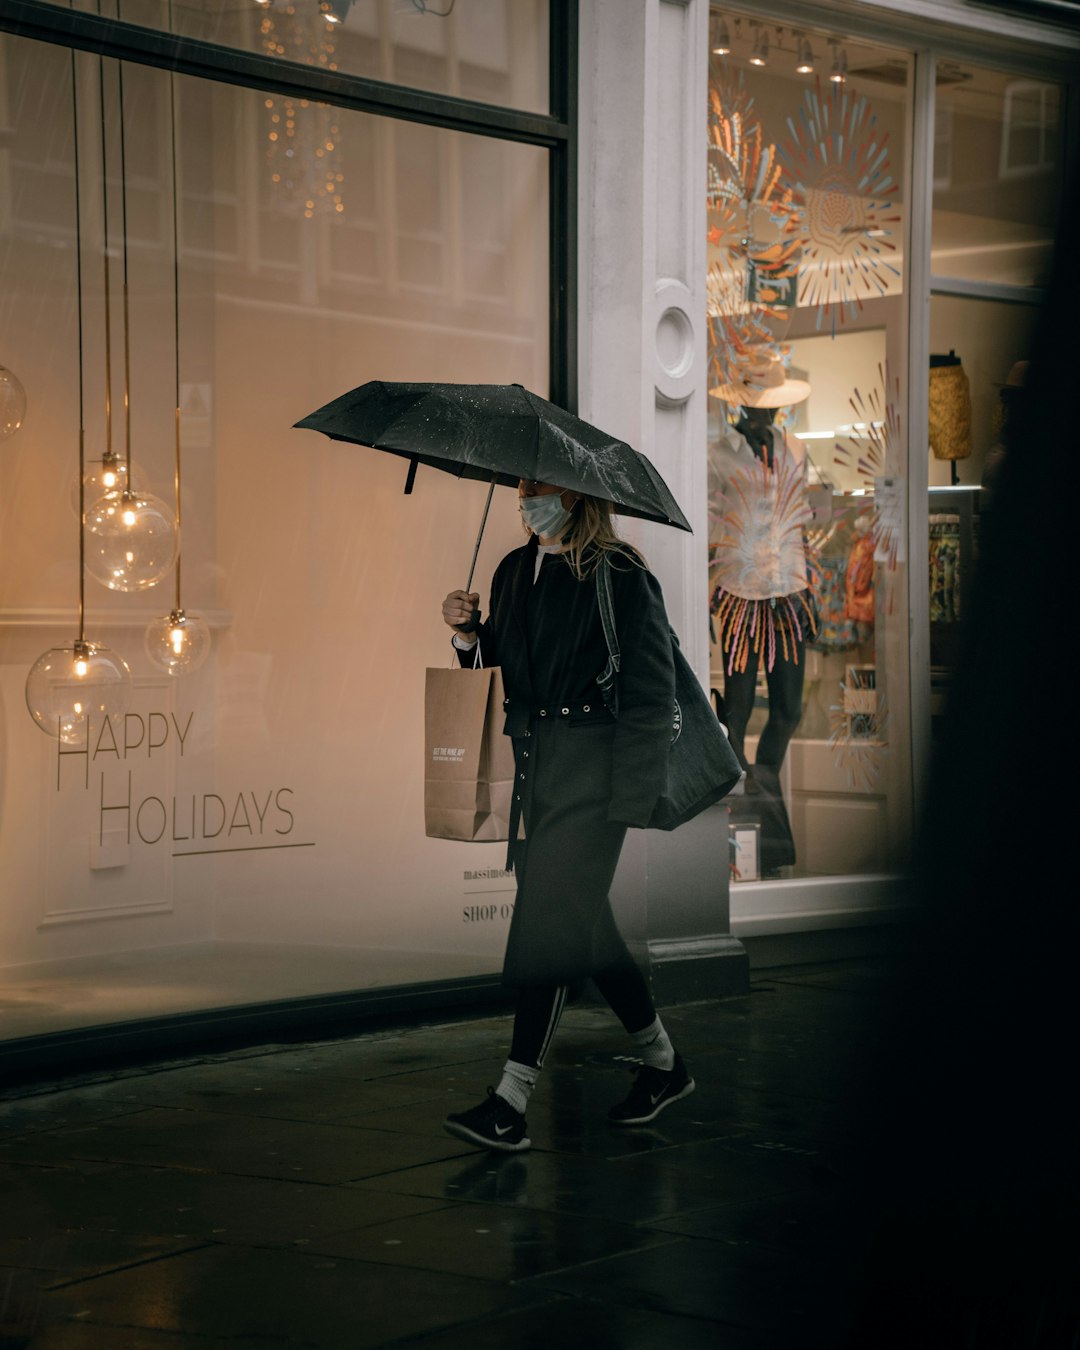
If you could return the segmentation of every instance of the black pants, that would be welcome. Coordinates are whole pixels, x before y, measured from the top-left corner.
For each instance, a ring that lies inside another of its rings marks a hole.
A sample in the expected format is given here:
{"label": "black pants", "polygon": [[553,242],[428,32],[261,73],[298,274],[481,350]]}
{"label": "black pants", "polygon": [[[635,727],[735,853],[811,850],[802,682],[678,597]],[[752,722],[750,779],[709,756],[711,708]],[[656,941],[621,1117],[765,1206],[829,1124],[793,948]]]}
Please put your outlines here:
{"label": "black pants", "polygon": [[[778,654],[771,671],[767,670],[768,712],[766,724],[758,743],[756,764],[779,771],[789,745],[802,717],[802,699],[805,671],[804,641],[797,640],[791,658],[785,658]],[[753,709],[759,657],[752,649],[747,655],[746,670],[729,673],[727,669],[728,653],[725,653],[724,710],[731,744],[744,768],[748,768],[744,747],[745,732]]]}
{"label": "black pants", "polygon": [[[554,1035],[567,996],[567,986],[525,986],[519,991],[509,1059],[517,1063],[540,1068]],[[623,959],[592,977],[595,984],[626,1030],[631,1034],[647,1027],[655,1020],[656,1010],[643,976],[628,952]]]}

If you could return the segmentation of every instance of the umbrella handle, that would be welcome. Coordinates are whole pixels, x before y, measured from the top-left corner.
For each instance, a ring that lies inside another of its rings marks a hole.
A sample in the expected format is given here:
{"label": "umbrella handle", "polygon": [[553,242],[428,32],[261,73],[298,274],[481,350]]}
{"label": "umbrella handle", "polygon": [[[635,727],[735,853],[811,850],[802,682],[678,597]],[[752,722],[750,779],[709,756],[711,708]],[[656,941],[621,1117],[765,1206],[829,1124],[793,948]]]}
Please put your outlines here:
{"label": "umbrella handle", "polygon": [[480,546],[486,523],[497,476],[493,474],[491,482],[489,486],[483,514],[476,540],[468,578],[465,589],[470,592]]}
{"label": "umbrella handle", "polygon": [[[488,491],[483,514],[476,540],[467,582],[464,589],[469,592],[471,588],[480,546],[486,523],[497,476],[493,475]],[[466,634],[474,632],[479,628],[481,614],[479,609],[474,609],[467,623],[454,626],[457,631]]]}

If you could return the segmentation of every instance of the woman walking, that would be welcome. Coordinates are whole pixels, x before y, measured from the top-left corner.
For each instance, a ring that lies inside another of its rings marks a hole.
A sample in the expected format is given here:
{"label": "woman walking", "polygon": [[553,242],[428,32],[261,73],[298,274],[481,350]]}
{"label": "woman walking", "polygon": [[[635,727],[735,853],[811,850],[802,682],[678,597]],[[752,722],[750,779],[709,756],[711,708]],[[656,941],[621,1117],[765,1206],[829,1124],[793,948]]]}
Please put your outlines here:
{"label": "woman walking", "polygon": [[[501,666],[506,697],[506,732],[512,737],[516,764],[510,850],[518,891],[504,959],[503,981],[518,992],[511,1048],[499,1083],[478,1106],[445,1119],[446,1131],[485,1148],[516,1153],[530,1148],[525,1112],[573,981],[589,976],[626,1029],[642,1061],[629,1096],[608,1112],[616,1125],[643,1125],[695,1089],[693,1080],[657,1015],[648,987],[615,925],[608,894],[628,826],[645,826],[666,784],[674,698],[674,674],[668,621],[659,584],[639,554],[613,531],[610,503],[534,480],[521,480],[518,502],[530,541],[504,558],[494,574],[489,614],[476,633],[461,633],[479,604],[478,595],[458,590],[447,595],[442,610],[463,664],[473,664],[478,640],[483,664]],[[609,660],[595,589],[597,568],[609,567],[621,653],[617,718],[606,707],[597,679]]]}

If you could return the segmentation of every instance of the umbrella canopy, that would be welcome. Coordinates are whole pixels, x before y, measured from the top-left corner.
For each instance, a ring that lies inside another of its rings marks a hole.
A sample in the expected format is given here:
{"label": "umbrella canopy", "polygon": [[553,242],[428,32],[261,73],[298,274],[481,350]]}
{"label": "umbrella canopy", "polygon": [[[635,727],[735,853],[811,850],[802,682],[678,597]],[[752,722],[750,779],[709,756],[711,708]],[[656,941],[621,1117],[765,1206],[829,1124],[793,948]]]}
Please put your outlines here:
{"label": "umbrella canopy", "polygon": [[461,477],[514,486],[522,479],[532,479],[612,502],[618,514],[655,521],[689,531],[691,527],[658,472],[643,454],[517,384],[495,385],[371,381],[337,398],[297,422],[295,427],[319,431],[334,439],[364,445],[410,459],[410,478],[418,462]]}

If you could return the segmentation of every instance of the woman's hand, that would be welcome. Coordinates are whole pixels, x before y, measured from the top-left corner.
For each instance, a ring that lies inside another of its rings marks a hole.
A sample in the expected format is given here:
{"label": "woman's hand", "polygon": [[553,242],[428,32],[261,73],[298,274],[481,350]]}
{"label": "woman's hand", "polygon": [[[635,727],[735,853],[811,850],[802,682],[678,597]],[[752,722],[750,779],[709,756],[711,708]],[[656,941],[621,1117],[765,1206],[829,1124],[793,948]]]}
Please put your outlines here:
{"label": "woman's hand", "polygon": [[446,624],[457,631],[459,636],[469,645],[473,645],[476,640],[475,634],[461,633],[460,626],[469,623],[479,606],[479,594],[455,589],[449,593],[443,601],[442,610],[443,619]]}

